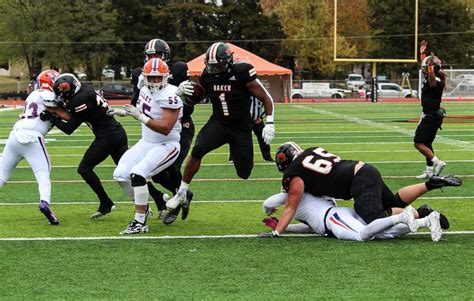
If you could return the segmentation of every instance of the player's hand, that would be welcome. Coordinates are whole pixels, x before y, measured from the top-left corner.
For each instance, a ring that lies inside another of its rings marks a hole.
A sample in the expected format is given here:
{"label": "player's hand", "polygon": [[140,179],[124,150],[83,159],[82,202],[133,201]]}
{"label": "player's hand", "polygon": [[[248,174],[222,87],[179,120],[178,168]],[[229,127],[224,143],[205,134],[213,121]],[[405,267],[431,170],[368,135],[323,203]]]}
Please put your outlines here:
{"label": "player's hand", "polygon": [[127,112],[123,109],[109,109],[108,111],[107,109],[106,115],[109,116],[126,116],[127,114]]}
{"label": "player's hand", "polygon": [[267,217],[269,218],[265,218],[261,221],[268,227],[269,227],[274,230],[275,229],[277,225],[279,220],[277,218],[273,217]]}
{"label": "player's hand", "polygon": [[275,136],[275,128],[273,123],[267,123],[263,129],[262,133],[262,137],[264,141],[267,145],[270,145]]}
{"label": "player's hand", "polygon": [[190,81],[186,80],[188,81],[183,81],[178,87],[178,88],[175,93],[175,94],[181,98],[182,98],[185,96],[192,96],[194,92],[194,88]]}
{"label": "player's hand", "polygon": [[141,121],[142,123],[147,124],[150,119],[150,118],[141,113],[140,112],[135,106],[129,105],[125,105],[124,107],[124,111],[125,111],[127,115],[131,116],[137,120]]}
{"label": "player's hand", "polygon": [[427,43],[424,39],[422,42],[421,40],[420,49],[420,54],[423,54],[425,51],[427,47]]}
{"label": "player's hand", "polygon": [[275,230],[270,232],[260,233],[259,236],[261,238],[276,238],[280,237],[279,233]]}
{"label": "player's hand", "polygon": [[48,121],[52,119],[53,118],[53,114],[49,111],[45,111],[47,110],[43,111],[42,111],[39,116],[40,120],[44,121]]}
{"label": "player's hand", "polygon": [[277,210],[277,208],[273,207],[269,207],[263,206],[264,215],[265,214],[269,216],[276,212]]}

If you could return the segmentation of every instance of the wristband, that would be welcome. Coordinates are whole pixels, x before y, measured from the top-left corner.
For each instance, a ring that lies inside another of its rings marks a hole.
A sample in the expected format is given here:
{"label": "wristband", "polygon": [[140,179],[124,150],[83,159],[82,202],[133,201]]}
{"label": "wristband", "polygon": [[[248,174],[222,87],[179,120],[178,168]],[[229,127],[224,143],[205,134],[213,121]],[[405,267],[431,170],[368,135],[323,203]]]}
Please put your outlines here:
{"label": "wristband", "polygon": [[430,73],[434,73],[434,66],[431,65],[427,67],[428,72]]}
{"label": "wristband", "polygon": [[267,115],[266,119],[266,123],[273,124],[274,122],[274,116],[272,115]]}

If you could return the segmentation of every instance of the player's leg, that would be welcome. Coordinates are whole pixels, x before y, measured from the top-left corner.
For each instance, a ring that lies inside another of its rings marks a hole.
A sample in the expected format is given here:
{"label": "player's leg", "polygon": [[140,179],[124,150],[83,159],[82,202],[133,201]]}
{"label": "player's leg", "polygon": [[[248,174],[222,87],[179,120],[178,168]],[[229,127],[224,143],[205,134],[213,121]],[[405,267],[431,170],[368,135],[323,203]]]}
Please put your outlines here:
{"label": "player's leg", "polygon": [[202,158],[211,151],[218,148],[227,142],[228,128],[220,122],[211,118],[210,118],[200,131],[197,136],[191,155],[186,164],[181,184],[177,194],[167,202],[168,211],[174,210],[180,205],[187,202],[187,191],[189,191],[189,186],[194,176],[199,170]]}
{"label": "player's leg", "polygon": [[364,229],[365,225],[364,223],[357,219],[356,211],[350,208],[339,207],[335,207],[330,210],[326,216],[325,222],[327,229],[331,233],[337,238],[343,240],[354,240],[358,241],[367,240],[366,238],[361,237],[361,231]]}
{"label": "player's leg", "polygon": [[51,193],[51,188],[50,173],[51,167],[50,160],[43,137],[38,137],[38,142],[33,143],[29,143],[23,146],[24,150],[23,155],[30,165],[34,173],[38,186],[40,196],[39,207],[40,211],[45,215],[51,225],[58,225],[59,223],[57,216],[50,207]]}
{"label": "player's leg", "polygon": [[16,137],[12,131],[9,137],[5,146],[3,150],[2,156],[0,158],[0,188],[8,181],[13,171],[20,161],[22,160],[23,156],[21,153],[21,149],[22,145],[16,140]]}
{"label": "player's leg", "polygon": [[416,148],[419,152],[425,156],[426,162],[426,171],[421,175],[416,178],[428,178],[432,175],[438,175],[445,167],[446,163],[437,158],[434,153],[432,146],[432,142],[435,140],[436,134],[438,130],[441,125],[441,121],[434,116],[430,114],[423,116],[415,132],[414,143]]}
{"label": "player's leg", "polygon": [[247,179],[250,175],[253,168],[253,159],[254,155],[253,148],[253,144],[250,125],[245,125],[240,127],[237,127],[230,129],[230,136],[229,141],[230,151],[233,156],[234,166],[236,170],[238,176],[243,179]]}

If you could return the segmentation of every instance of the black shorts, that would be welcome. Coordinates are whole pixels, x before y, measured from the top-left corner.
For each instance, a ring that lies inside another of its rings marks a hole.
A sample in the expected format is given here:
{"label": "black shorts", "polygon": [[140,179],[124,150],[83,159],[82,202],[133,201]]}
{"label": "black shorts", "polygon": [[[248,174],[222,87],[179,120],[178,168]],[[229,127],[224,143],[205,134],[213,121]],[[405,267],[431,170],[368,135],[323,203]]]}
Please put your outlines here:
{"label": "black shorts", "polygon": [[438,129],[442,126],[443,119],[438,116],[434,114],[425,114],[421,119],[415,132],[414,141],[416,143],[431,144],[435,139]]}
{"label": "black shorts", "polygon": [[192,151],[192,155],[194,158],[201,159],[208,153],[218,148],[227,143],[229,144],[231,153],[233,154],[234,166],[240,178],[247,179],[250,175],[253,165],[253,153],[252,130],[252,124],[249,122],[237,122],[227,124],[211,117],[198,134]]}
{"label": "black shorts", "polygon": [[386,216],[385,210],[392,207],[389,205],[394,201],[392,200],[393,194],[385,184],[379,171],[373,166],[366,163],[357,173],[354,177],[354,179],[351,185],[351,194],[354,199],[354,208],[356,212],[365,222],[369,223],[376,219],[381,218]]}

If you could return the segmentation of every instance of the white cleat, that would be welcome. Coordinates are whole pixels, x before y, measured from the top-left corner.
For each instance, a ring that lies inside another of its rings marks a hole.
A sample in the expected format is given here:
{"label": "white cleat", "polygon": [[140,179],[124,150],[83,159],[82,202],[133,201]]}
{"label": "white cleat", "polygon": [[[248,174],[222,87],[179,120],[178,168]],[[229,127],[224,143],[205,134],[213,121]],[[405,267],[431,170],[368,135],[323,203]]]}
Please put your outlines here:
{"label": "white cleat", "polygon": [[429,172],[426,172],[426,171],[420,175],[416,176],[417,179],[429,179],[432,175],[433,177],[433,173]]}
{"label": "white cleat", "polygon": [[401,214],[402,214],[401,218],[403,223],[407,225],[409,228],[411,232],[416,232],[418,229],[418,225],[415,218],[415,209],[411,206],[407,206]]}
{"label": "white cleat", "polygon": [[434,211],[428,215],[428,228],[430,229],[432,241],[437,242],[441,239],[442,235],[442,230],[440,224],[440,215],[438,212]]}
{"label": "white cleat", "polygon": [[121,236],[122,235],[140,234],[147,233],[149,230],[148,225],[144,224],[141,223],[135,220],[129,224],[126,229],[120,232]]}
{"label": "white cleat", "polygon": [[168,211],[174,210],[175,209],[180,205],[186,202],[187,200],[186,201],[187,190],[185,189],[181,189],[183,190],[178,191],[178,193],[166,202],[166,204]]}
{"label": "white cleat", "polygon": [[446,164],[444,161],[439,160],[438,162],[433,165],[433,175],[436,176],[440,175],[440,174],[443,170],[445,168]]}

